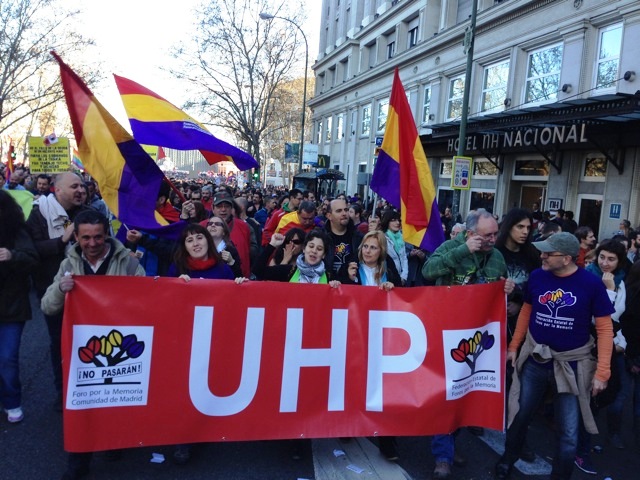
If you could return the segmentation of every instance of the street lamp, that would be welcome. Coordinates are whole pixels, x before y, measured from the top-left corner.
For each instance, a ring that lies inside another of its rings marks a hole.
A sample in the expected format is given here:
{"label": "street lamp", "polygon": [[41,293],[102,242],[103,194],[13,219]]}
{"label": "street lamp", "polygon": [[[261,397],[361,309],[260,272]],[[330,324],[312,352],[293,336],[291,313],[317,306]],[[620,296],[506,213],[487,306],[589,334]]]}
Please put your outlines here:
{"label": "street lamp", "polygon": [[305,56],[304,79],[302,109],[301,122],[300,147],[299,145],[299,172],[302,172],[303,160],[304,134],[305,123],[306,107],[307,75],[309,51],[307,39],[301,27],[295,22],[289,18],[272,15],[264,12],[259,14],[259,17],[263,20],[281,19],[290,23],[296,27],[301,33],[305,43],[306,52]]}

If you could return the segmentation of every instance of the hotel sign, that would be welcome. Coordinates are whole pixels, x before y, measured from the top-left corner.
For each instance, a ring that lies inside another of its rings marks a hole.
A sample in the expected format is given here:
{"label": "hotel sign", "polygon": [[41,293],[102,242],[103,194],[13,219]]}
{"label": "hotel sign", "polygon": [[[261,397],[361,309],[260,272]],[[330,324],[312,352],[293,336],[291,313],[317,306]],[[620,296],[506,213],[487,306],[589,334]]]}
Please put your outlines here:
{"label": "hotel sign", "polygon": [[[545,127],[531,127],[502,132],[470,135],[465,138],[465,151],[471,151],[514,148],[585,143],[589,141],[586,136],[586,124],[580,124]],[[458,152],[459,139],[453,138],[448,140],[447,145],[448,152]]]}

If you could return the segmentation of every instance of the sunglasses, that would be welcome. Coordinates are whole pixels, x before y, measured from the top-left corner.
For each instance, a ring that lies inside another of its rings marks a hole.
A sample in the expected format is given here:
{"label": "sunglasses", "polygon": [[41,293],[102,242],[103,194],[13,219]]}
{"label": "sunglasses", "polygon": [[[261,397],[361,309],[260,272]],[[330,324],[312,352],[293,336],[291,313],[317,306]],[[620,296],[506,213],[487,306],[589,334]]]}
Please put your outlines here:
{"label": "sunglasses", "polygon": [[213,222],[208,222],[208,226],[224,227],[224,223],[215,221]]}
{"label": "sunglasses", "polygon": [[292,243],[296,245],[298,245],[302,244],[303,241],[299,239],[292,239],[287,242],[288,243]]}

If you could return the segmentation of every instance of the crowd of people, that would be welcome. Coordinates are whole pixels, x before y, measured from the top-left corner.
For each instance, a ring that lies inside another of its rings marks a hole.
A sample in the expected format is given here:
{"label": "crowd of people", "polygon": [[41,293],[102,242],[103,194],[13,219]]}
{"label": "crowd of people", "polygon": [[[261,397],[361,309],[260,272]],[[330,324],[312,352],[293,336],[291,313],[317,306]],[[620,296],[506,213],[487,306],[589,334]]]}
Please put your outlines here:
{"label": "crowd of people", "polygon": [[[514,375],[507,378],[509,400],[506,451],[496,466],[496,478],[508,478],[516,460],[536,458],[526,440],[528,426],[550,390],[556,408],[554,418],[558,444],[551,478],[568,479],[575,466],[588,473],[596,473],[590,458],[590,435],[597,432],[594,419],[603,409],[607,417],[607,435],[613,448],[627,448],[621,437],[623,407],[633,391],[634,432],[640,447],[640,236],[625,219],[619,231],[598,243],[591,227],[575,225],[571,211],[546,216],[534,205],[532,209],[513,208],[499,220],[485,209],[472,210],[465,220],[453,218],[448,207],[441,212],[442,227],[448,239],[432,253],[403,241],[400,212],[382,200],[367,206],[357,195],[316,198],[315,192],[278,188],[260,189],[191,182],[163,183],[157,196],[156,211],[170,223],[183,222],[185,226],[177,242],[125,225],[116,233],[95,181],[72,172],[32,177],[18,168],[7,182],[3,171],[0,202],[0,402],[11,424],[24,419],[19,376],[19,344],[24,323],[31,318],[29,294],[31,284],[39,298],[49,334],[56,409],[62,411],[62,377],[60,341],[65,294],[73,289],[75,275],[143,275],[230,280],[239,283],[262,280],[324,284],[337,288],[342,284],[373,286],[381,290],[434,285],[467,285],[503,281],[507,302],[507,358]],[[453,464],[465,461],[455,449],[456,432],[443,432],[432,439],[431,449],[436,463],[433,478],[450,478]],[[88,473],[91,454],[70,454],[65,478],[80,478]],[[27,218],[8,190],[31,190],[35,201]],[[378,438],[381,454],[391,461],[399,458],[394,437]],[[189,445],[178,445],[173,458],[180,464],[189,461],[192,452]],[[483,435],[482,427],[469,427],[474,434]]]}

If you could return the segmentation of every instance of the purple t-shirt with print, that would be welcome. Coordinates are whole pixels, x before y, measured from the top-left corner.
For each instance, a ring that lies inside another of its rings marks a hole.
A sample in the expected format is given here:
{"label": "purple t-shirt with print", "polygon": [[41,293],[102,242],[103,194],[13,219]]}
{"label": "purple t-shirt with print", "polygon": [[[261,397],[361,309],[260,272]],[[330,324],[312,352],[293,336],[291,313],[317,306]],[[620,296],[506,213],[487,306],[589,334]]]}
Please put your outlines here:
{"label": "purple t-shirt with print", "polygon": [[539,344],[547,345],[555,351],[568,351],[585,345],[589,339],[592,317],[605,316],[615,312],[601,279],[579,267],[576,272],[566,277],[559,277],[547,271],[537,269],[531,273],[525,300],[533,306],[529,324],[529,330],[534,340]]}

